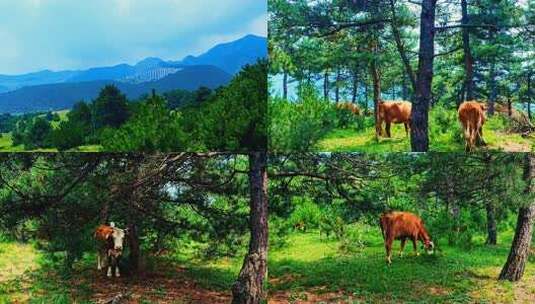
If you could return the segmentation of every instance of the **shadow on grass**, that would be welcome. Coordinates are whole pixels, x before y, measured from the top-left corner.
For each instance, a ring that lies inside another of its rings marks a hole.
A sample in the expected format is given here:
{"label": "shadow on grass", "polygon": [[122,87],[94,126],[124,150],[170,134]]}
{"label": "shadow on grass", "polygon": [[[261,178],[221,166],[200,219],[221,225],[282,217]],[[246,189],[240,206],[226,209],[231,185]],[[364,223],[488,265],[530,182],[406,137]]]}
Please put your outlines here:
{"label": "shadow on grass", "polygon": [[392,265],[388,266],[385,262],[384,252],[380,248],[374,247],[359,255],[326,257],[312,262],[306,262],[290,259],[282,259],[270,262],[270,288],[273,292],[303,290],[313,290],[321,287],[333,292],[342,291],[347,295],[392,301],[457,302],[472,301],[470,295],[482,281],[490,281],[494,283],[497,278],[487,273],[488,269],[500,266],[503,258],[507,258],[507,249],[500,247],[495,248],[479,247],[469,251],[461,251],[457,249],[447,248],[444,252],[433,255],[426,255],[414,256],[411,250],[406,250],[403,257],[394,256]]}
{"label": "shadow on grass", "polygon": [[53,263],[46,259],[40,261],[41,267],[33,271],[28,271],[15,278],[0,284],[0,303],[52,303],[56,304],[71,303],[95,303],[122,294],[132,299],[142,299],[141,303],[172,303],[172,299],[195,303],[227,303],[230,296],[229,290],[237,275],[234,271],[229,269],[189,265],[185,266],[166,257],[152,257],[147,261],[145,271],[135,275],[128,269],[127,265],[123,265],[120,278],[107,278],[105,272],[98,272],[93,256],[86,257],[75,264],[71,271],[62,271]]}

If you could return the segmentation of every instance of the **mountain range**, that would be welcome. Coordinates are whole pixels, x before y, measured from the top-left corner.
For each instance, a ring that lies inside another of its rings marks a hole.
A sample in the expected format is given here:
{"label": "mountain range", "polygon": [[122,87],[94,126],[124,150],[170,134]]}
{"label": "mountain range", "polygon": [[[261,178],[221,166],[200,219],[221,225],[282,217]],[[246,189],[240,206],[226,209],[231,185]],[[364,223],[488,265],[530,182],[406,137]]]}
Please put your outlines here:
{"label": "mountain range", "polygon": [[0,113],[21,113],[39,111],[57,110],[70,108],[76,101],[83,100],[88,101],[95,98],[103,86],[107,84],[115,84],[129,99],[134,99],[148,93],[153,89],[160,93],[175,89],[194,90],[202,86],[214,88],[227,84],[232,78],[244,65],[255,63],[258,59],[267,57],[267,38],[252,35],[248,35],[240,39],[232,42],[217,45],[199,56],[188,56],[178,61],[167,61],[154,57],[146,58],[134,65],[123,64],[107,67],[97,67],[84,70],[68,71],[53,71],[47,70],[21,75],[0,75]]}

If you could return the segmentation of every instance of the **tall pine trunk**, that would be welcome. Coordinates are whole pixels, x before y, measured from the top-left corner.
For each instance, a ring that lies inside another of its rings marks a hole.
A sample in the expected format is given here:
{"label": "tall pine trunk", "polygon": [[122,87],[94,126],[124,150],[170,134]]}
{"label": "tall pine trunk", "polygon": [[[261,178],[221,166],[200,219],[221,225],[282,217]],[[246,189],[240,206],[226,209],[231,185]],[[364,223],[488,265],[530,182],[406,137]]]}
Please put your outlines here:
{"label": "tall pine trunk", "polygon": [[487,224],[487,235],[486,244],[489,245],[496,245],[497,243],[497,232],[496,213],[496,209],[492,201],[488,200],[486,204]]}
{"label": "tall pine trunk", "polygon": [[329,89],[329,74],[327,70],[326,70],[324,74],[323,92],[325,102],[326,101],[328,101]]}
{"label": "tall pine trunk", "polygon": [[496,72],[496,64],[494,60],[492,58],[493,62],[491,64],[489,75],[490,94],[488,102],[488,106],[487,113],[489,116],[493,116],[495,111],[495,104],[497,97],[497,93]]}
{"label": "tall pine trunk", "polygon": [[[465,102],[464,93],[466,93],[466,100],[474,100],[474,92],[473,69],[473,59],[470,46],[469,31],[469,27],[463,27],[462,34],[464,57],[465,79],[463,96],[462,94],[461,99]],[[461,24],[465,25],[469,24],[469,18],[467,6],[467,0],[461,0],[462,14]]]}
{"label": "tall pine trunk", "polygon": [[268,206],[267,183],[267,156],[266,152],[252,152],[249,156],[250,210],[250,234],[249,249],[242,266],[238,279],[234,284],[232,290],[233,297],[232,304],[257,304],[262,302],[266,297],[263,284],[267,274],[268,236]]}
{"label": "tall pine trunk", "polygon": [[[513,241],[508,258],[499,276],[500,281],[501,280],[517,281],[521,279],[524,273],[529,254],[533,230],[533,224],[535,220],[535,202],[531,200],[528,205],[519,209],[517,224]],[[535,177],[535,156],[531,153],[526,153],[525,157],[524,172],[524,177],[527,183],[526,192],[528,194],[532,194],[534,190],[533,178]]]}
{"label": "tall pine trunk", "polygon": [[370,66],[373,83],[373,90],[374,110],[374,114],[376,133],[376,139],[382,135],[382,127],[379,121],[379,105],[381,101],[381,89],[380,76],[380,72],[377,65],[376,59],[373,59]]}
{"label": "tall pine trunk", "polygon": [[433,63],[434,59],[435,12],[436,6],[436,0],[423,0],[422,4],[420,34],[419,61],[415,103],[413,104],[411,116],[411,147],[413,152],[426,152],[429,148],[428,125],[429,106],[431,102],[432,96]]}
{"label": "tall pine trunk", "polygon": [[127,225],[128,229],[128,245],[130,254],[129,259],[129,264],[133,273],[138,273],[142,270],[141,267],[142,264],[141,259],[141,255],[140,242],[136,224],[131,222]]}
{"label": "tall pine trunk", "polygon": [[528,74],[527,85],[527,104],[528,108],[527,111],[529,120],[531,121],[532,117],[531,108],[531,100],[532,96],[531,91],[531,74]]}
{"label": "tall pine trunk", "polygon": [[357,101],[358,89],[358,69],[356,66],[355,69],[353,72],[353,76],[352,93],[352,102],[354,105]]}
{"label": "tall pine trunk", "polygon": [[340,69],[337,69],[336,78],[335,96],[335,99],[336,103],[339,103],[340,99],[340,72],[341,74]]}

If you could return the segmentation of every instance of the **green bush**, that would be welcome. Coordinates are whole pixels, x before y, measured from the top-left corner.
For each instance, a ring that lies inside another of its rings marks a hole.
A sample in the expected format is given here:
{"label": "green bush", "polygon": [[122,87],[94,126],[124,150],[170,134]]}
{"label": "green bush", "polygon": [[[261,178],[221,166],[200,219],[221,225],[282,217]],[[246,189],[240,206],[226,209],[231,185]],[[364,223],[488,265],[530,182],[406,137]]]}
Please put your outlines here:
{"label": "green bush", "polygon": [[365,237],[370,231],[370,227],[364,224],[356,223],[348,226],[343,230],[345,232],[340,236],[338,251],[342,254],[361,254],[365,248],[369,245],[367,241],[365,241]]}
{"label": "green bush", "polygon": [[319,98],[312,88],[302,88],[297,102],[293,102],[277,97],[270,97],[269,101],[270,137],[270,148],[275,151],[306,151],[311,149],[322,137],[336,126],[336,111],[332,104]]}
{"label": "green bush", "polygon": [[320,219],[321,215],[321,211],[318,205],[313,202],[308,198],[304,197],[304,198],[299,197],[293,199],[293,203],[295,206],[295,208],[288,220],[288,222],[294,229],[304,231],[308,229],[314,229],[319,227]]}
{"label": "green bush", "polygon": [[461,144],[464,143],[464,139],[460,124],[458,120],[457,111],[450,109],[448,109],[441,105],[436,105],[431,109],[430,114],[430,137],[436,139],[443,136],[447,136],[450,141]]}

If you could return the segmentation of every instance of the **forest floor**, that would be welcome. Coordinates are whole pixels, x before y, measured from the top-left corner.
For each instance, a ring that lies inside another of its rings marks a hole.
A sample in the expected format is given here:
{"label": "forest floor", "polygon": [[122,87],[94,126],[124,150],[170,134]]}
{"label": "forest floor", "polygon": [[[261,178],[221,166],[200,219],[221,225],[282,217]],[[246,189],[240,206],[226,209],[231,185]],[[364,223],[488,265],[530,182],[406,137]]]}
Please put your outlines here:
{"label": "forest floor", "polygon": [[507,257],[512,234],[501,233],[499,246],[476,245],[470,249],[464,249],[443,245],[432,255],[423,254],[414,256],[412,246],[407,245],[402,258],[398,257],[399,241],[395,242],[392,266],[386,266],[383,242],[379,231],[363,235],[364,248],[350,254],[341,254],[339,241],[321,239],[318,232],[300,233],[293,234],[289,240],[289,246],[270,252],[270,304],[287,303],[451,303],[535,303],[535,256],[530,257],[523,280],[517,283],[500,282],[496,279]]}
{"label": "forest floor", "polygon": [[[394,124],[391,131],[392,137],[388,138],[382,137],[377,141],[375,137],[375,129],[370,127],[360,131],[351,128],[343,129],[336,129],[328,133],[316,146],[316,151],[347,152],[365,152],[370,153],[411,151],[410,144],[410,139],[406,135],[403,125]],[[535,133],[528,138],[523,138],[520,134],[506,132],[500,124],[490,120],[483,128],[483,136],[488,146],[478,148],[479,151],[491,150],[495,151],[514,152],[528,152],[532,150],[535,144]],[[459,130],[458,138],[456,138],[450,133],[440,133],[436,134],[431,132],[430,137],[430,151],[447,152],[455,152],[464,151],[464,143]]]}
{"label": "forest floor", "polygon": [[230,302],[231,296],[230,289],[239,269],[241,259],[223,260],[212,263],[198,264],[179,262],[176,257],[152,257],[144,273],[134,276],[125,271],[120,278],[108,278],[102,273],[96,270],[94,256],[86,256],[82,261],[75,264],[75,269],[67,275],[63,275],[50,267],[51,260],[47,259],[30,245],[10,243],[0,243],[0,303],[52,303],[56,304],[71,303],[111,303],[112,299],[121,298],[117,303],[141,304],[160,303],[164,304],[207,303],[221,304]]}

